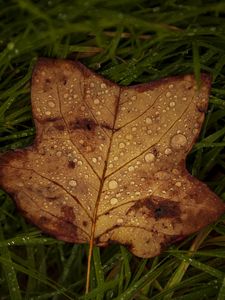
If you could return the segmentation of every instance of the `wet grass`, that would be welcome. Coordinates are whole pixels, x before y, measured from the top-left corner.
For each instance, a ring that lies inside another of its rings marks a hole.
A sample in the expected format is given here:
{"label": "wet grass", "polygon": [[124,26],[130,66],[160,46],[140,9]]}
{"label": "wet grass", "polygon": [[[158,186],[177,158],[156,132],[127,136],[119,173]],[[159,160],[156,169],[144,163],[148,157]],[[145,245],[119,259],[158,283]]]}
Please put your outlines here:
{"label": "wet grass", "polygon": [[[22,0],[8,1],[0,0],[0,151],[23,148],[32,143],[35,132],[33,125],[30,104],[30,79],[33,66],[39,56],[78,59],[90,68],[112,80],[123,85],[146,82],[166,76],[193,72],[198,79],[201,71],[212,73],[213,82],[209,108],[200,138],[188,158],[188,167],[192,174],[204,181],[225,201],[225,49],[225,2],[208,0],[169,1],[116,0],[112,1],[90,0],[62,0],[36,1]],[[113,245],[105,249],[94,249],[91,273],[91,288],[88,294],[84,296],[86,267],[88,247],[83,245],[70,245],[41,234],[36,228],[26,222],[16,210],[14,204],[8,195],[0,190],[0,299],[34,299],[74,299],[161,300],[174,299],[178,300],[225,299],[225,229],[223,219],[164,252],[161,256],[151,259],[139,259],[133,256],[123,247]]]}

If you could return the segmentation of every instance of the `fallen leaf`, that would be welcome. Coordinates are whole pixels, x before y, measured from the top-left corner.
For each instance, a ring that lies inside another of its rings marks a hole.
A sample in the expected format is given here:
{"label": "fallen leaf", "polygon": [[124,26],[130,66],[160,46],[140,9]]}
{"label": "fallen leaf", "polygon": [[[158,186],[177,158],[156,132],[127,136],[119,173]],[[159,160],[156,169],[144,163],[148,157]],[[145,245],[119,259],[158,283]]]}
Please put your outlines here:
{"label": "fallen leaf", "polygon": [[32,108],[37,133],[33,146],[4,154],[1,158],[0,184],[15,200],[19,208],[25,216],[44,231],[68,242],[93,244],[104,247],[110,243],[120,243],[128,247],[131,252],[140,257],[151,257],[159,254],[165,246],[194,232],[214,221],[224,212],[225,207],[218,197],[202,183],[188,173],[185,166],[185,159],[199,133],[207,106],[210,84],[210,80],[207,74],[201,74],[201,89],[197,89],[194,75],[171,77],[150,83],[127,87],[121,87],[95,74],[77,62],[62,60],[40,59],[33,73],[32,88]]}

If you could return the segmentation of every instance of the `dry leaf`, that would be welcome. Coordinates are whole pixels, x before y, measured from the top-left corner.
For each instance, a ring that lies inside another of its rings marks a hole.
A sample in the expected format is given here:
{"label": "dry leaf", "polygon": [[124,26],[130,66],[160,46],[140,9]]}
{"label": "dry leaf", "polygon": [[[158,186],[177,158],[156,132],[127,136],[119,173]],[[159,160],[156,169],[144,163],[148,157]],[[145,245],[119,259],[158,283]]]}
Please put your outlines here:
{"label": "dry leaf", "polygon": [[218,197],[208,189],[206,185],[191,176],[185,168],[185,159],[199,133],[207,106],[210,83],[209,77],[203,73],[200,91],[196,88],[193,75],[172,77],[146,84],[129,87],[121,87],[93,73],[78,62],[62,60],[40,59],[34,71],[32,86],[32,107],[37,133],[34,145],[24,150],[19,150],[2,155],[0,163],[1,167],[0,184],[15,199],[18,206],[26,217],[45,231],[64,241],[79,243],[89,243],[104,246],[111,242],[120,243],[127,246],[131,252],[140,257],[151,257],[160,253],[165,246],[194,232],[214,221],[224,212],[224,206]]}

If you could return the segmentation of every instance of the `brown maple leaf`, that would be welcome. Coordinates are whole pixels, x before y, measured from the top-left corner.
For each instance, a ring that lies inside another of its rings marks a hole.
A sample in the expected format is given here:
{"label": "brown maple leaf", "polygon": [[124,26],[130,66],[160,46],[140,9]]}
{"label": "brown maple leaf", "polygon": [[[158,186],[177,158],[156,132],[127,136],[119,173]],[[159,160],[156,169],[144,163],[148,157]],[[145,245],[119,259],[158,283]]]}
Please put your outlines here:
{"label": "brown maple leaf", "polygon": [[104,246],[111,242],[120,243],[127,246],[131,252],[140,257],[151,257],[159,254],[165,246],[194,232],[214,221],[224,212],[225,208],[219,198],[202,183],[188,173],[185,166],[185,159],[199,133],[207,106],[210,84],[209,75],[201,74],[201,89],[197,89],[195,80],[193,75],[171,77],[150,83],[127,87],[121,87],[95,74],[77,62],[62,60],[40,59],[33,73],[32,88],[32,103],[33,115],[37,132],[33,146],[4,154],[1,158],[0,184],[15,199],[18,206],[25,216],[44,231],[64,241],[78,243],[87,243]]}

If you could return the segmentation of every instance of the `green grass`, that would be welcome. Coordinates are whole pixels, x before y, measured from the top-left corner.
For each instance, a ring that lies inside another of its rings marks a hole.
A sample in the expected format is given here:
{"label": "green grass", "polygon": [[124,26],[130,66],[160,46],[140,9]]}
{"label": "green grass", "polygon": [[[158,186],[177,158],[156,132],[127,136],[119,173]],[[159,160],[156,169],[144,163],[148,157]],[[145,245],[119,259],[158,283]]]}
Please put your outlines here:
{"label": "green grass", "polygon": [[[209,0],[166,1],[120,0],[109,1],[97,0],[60,0],[38,1],[20,0],[8,1],[0,0],[0,151],[25,147],[33,142],[35,132],[32,120],[30,101],[30,79],[33,66],[39,56],[78,59],[93,70],[122,85],[146,82],[163,77],[192,72],[198,79],[202,70],[211,73],[213,82],[209,108],[200,138],[188,158],[188,168],[192,174],[204,181],[225,201],[225,15],[225,2]],[[152,259],[140,259],[131,255],[124,247],[114,245],[104,249],[94,249],[91,273],[91,288],[88,294],[84,296],[88,246],[67,244],[41,234],[38,229],[27,223],[17,211],[13,202],[5,192],[0,190],[0,299],[53,300],[69,299],[92,300],[114,299],[119,300],[161,300],[174,299],[178,300],[225,299],[225,228],[223,219],[182,242],[170,248],[160,256]]]}

